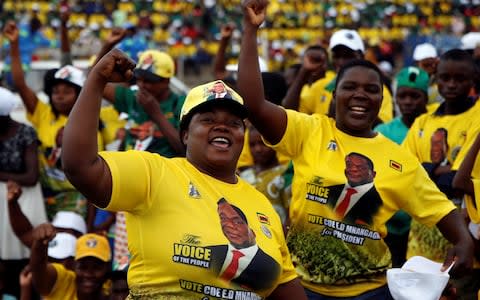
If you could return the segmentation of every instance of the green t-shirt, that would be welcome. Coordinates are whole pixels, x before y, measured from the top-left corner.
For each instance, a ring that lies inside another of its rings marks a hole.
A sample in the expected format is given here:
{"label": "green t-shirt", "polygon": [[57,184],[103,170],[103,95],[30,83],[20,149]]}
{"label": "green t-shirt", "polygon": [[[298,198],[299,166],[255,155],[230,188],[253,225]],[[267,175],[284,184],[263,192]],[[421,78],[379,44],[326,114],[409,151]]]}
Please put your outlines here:
{"label": "green t-shirt", "polygon": [[[141,105],[136,101],[136,91],[126,87],[118,86],[115,90],[115,99],[114,106],[117,111],[128,114],[128,123],[129,129],[126,136],[125,149],[128,150],[133,149],[135,144],[136,138],[132,133],[139,130],[145,130],[147,126],[153,126],[153,132],[152,141],[145,150],[151,152],[158,153],[166,157],[172,157],[177,156],[177,154],[159,129],[152,122],[150,118]],[[179,116],[185,98],[170,91],[170,96],[165,100],[160,103],[160,108],[168,120],[175,128],[179,129]]]}

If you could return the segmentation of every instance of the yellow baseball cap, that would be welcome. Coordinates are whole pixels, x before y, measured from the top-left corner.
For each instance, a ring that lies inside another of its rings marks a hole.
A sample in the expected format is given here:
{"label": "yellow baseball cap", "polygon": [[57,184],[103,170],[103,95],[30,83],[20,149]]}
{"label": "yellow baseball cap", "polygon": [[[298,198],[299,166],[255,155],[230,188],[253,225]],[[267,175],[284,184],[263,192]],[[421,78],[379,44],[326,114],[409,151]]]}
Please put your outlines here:
{"label": "yellow baseball cap", "polygon": [[187,95],[181,110],[180,119],[181,123],[187,115],[191,115],[200,109],[210,105],[228,105],[235,109],[233,111],[243,118],[247,118],[247,110],[244,104],[242,97],[222,81],[218,80],[192,88]]}
{"label": "yellow baseball cap", "polygon": [[81,236],[77,241],[76,246],[76,251],[75,260],[78,260],[82,258],[89,257],[95,257],[105,262],[109,262],[111,259],[111,251],[108,240],[103,236],[97,234],[93,234],[89,233],[91,234],[86,234]]}
{"label": "yellow baseball cap", "polygon": [[[164,52],[156,50],[148,50],[141,53],[137,66],[137,67],[134,71],[136,76],[141,76],[153,80],[157,79],[170,78],[174,75],[175,71],[175,64],[171,56]],[[153,77],[150,75],[156,75]]]}

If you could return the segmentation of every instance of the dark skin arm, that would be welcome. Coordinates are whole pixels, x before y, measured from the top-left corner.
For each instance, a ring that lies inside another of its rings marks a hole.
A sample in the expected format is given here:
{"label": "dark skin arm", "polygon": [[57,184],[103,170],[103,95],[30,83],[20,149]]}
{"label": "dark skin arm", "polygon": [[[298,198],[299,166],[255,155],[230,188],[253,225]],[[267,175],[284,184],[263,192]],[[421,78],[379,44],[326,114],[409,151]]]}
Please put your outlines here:
{"label": "dark skin arm", "polygon": [[185,155],[185,148],[183,144],[180,139],[180,136],[176,128],[170,123],[161,110],[160,106],[158,102],[155,97],[143,89],[139,89],[137,93],[137,100],[139,104],[143,107],[144,111],[148,114],[151,119],[158,127],[172,148],[180,155]]}
{"label": "dark skin arm", "polygon": [[263,85],[258,62],[257,35],[258,28],[263,22],[265,18],[268,1],[264,0],[246,0],[241,2],[244,11],[243,24],[243,35],[239,60],[239,66],[237,87],[244,100],[249,112],[249,119],[267,141],[273,144],[278,143],[286,130],[287,120],[286,112],[278,106],[265,100]]}
{"label": "dark skin arm", "polygon": [[292,84],[288,90],[286,95],[282,102],[282,106],[288,109],[298,110],[301,92],[304,85],[308,83],[312,73],[322,68],[324,64],[323,62],[319,62],[317,61],[307,53],[303,59],[302,67],[300,69]]}
{"label": "dark skin arm", "polygon": [[214,59],[214,78],[222,80],[227,76],[226,65],[226,50],[231,39],[234,28],[233,24],[227,24],[221,27],[221,38],[219,43],[219,47]]}
{"label": "dark skin arm", "polygon": [[[68,32],[67,22],[68,22],[70,16],[70,12],[68,10],[66,11],[61,11],[60,14],[61,23],[60,26],[60,39],[62,59],[61,65],[64,66],[62,65],[72,64],[71,59],[69,56],[71,51],[71,47]],[[65,58],[69,57],[70,61],[63,59],[65,54]]]}
{"label": "dark skin arm", "polygon": [[288,282],[280,285],[266,298],[269,300],[287,300],[294,299],[298,300],[307,299],[307,297],[303,288],[300,283],[299,279],[295,279],[293,280]]}
{"label": "dark skin arm", "polygon": [[0,171],[0,181],[6,181],[10,180],[14,181],[23,186],[33,186],[37,183],[39,175],[38,165],[37,146],[38,148],[37,142],[35,142],[26,147],[23,158],[25,163],[25,172],[19,173],[8,172]]}
{"label": "dark skin arm", "polygon": [[457,172],[452,182],[453,188],[459,190],[468,195],[475,198],[474,191],[474,187],[471,178],[472,171],[480,149],[480,133],[479,133],[464,159]]}
{"label": "dark skin arm", "polygon": [[438,229],[439,229],[444,237],[454,245],[448,252],[442,267],[442,272],[450,266],[454,260],[455,264],[449,273],[454,279],[465,275],[472,271],[473,265],[474,244],[463,217],[459,211],[456,208],[440,220],[437,224]]}
{"label": "dark skin arm", "polygon": [[[105,41],[100,51],[97,55],[96,59],[93,65],[94,67],[98,62],[98,61],[117,45],[125,36],[127,30],[120,28],[113,28],[109,35]],[[109,102],[114,103],[115,101],[115,84],[107,84],[104,89],[103,94],[104,99],[108,100]]]}
{"label": "dark skin arm", "polygon": [[11,69],[13,81],[22,100],[24,104],[26,109],[29,113],[33,113],[35,109],[38,102],[38,99],[34,91],[27,86],[25,79],[25,75],[23,71],[22,66],[20,55],[19,42],[19,31],[14,21],[9,21],[5,26],[3,31],[3,35],[9,40],[10,44],[11,65]]}
{"label": "dark skin arm", "polygon": [[57,279],[57,273],[54,267],[48,263],[47,251],[48,249],[48,242],[54,238],[56,234],[55,228],[49,223],[44,223],[35,228],[33,232],[33,244],[31,250],[30,265],[32,274],[33,284],[40,295],[45,296],[50,294]]}
{"label": "dark skin arm", "polygon": [[33,234],[33,227],[28,219],[21,210],[18,200],[21,195],[22,191],[20,185],[13,181],[7,181],[7,193],[8,209],[10,224],[13,231],[18,238],[26,247],[30,248],[32,247],[33,239],[32,232]]}
{"label": "dark skin arm", "polygon": [[121,51],[117,49],[113,49],[103,57],[92,69],[72,110],[64,130],[62,156],[62,162],[65,173],[72,184],[93,204],[99,207],[106,207],[110,200],[112,189],[112,180],[110,170],[106,163],[98,154],[97,133],[102,96],[104,88],[108,82],[127,82],[133,75],[133,69],[136,64]]}

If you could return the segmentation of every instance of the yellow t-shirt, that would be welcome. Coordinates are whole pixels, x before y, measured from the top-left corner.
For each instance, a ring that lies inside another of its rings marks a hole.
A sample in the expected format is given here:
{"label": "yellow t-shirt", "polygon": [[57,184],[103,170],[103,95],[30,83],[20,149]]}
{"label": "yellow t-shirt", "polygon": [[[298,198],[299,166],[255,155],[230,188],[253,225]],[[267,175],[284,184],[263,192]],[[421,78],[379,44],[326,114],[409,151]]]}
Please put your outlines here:
{"label": "yellow t-shirt", "polygon": [[75,279],[76,281],[76,274],[72,271],[67,269],[61,264],[56,263],[52,263],[52,265],[55,269],[57,274],[57,278],[52,290],[49,295],[44,298],[47,300],[62,300],[66,299],[77,300],[77,293]]}
{"label": "yellow t-shirt", "polygon": [[[200,172],[184,158],[176,158],[168,159],[156,154],[140,151],[129,151],[125,152],[101,152],[111,171],[113,184],[111,200],[106,210],[125,211],[131,262],[128,273],[128,282],[132,296],[147,296],[159,299],[177,297],[198,299],[202,297],[240,299],[256,299],[267,296],[280,284],[297,278],[284,238],[280,219],[267,199],[260,193],[241,179],[235,184],[225,183]],[[245,260],[240,259],[239,266],[243,266],[230,281],[221,279],[220,275],[228,263],[226,256],[229,243],[222,231],[219,215],[217,211],[217,201],[224,199],[241,210],[255,236],[256,245],[249,248],[252,252],[245,254]]]}
{"label": "yellow t-shirt", "polygon": [[[455,207],[436,187],[418,161],[399,146],[380,134],[373,138],[359,138],[348,135],[337,129],[334,120],[322,115],[307,115],[287,109],[288,126],[282,139],[274,148],[292,158],[295,171],[292,186],[292,197],[289,213],[292,225],[287,240],[293,261],[305,287],[321,294],[334,297],[349,297],[358,295],[386,284],[386,271],[391,263],[391,257],[383,238],[387,232],[385,224],[397,210],[403,209],[413,217],[432,227]],[[344,217],[339,217],[335,211],[337,204],[342,201],[347,186],[345,157],[353,151],[371,159],[375,173],[373,182],[359,186]]]}
{"label": "yellow t-shirt", "polygon": [[[443,108],[440,106],[436,112],[424,114],[417,118],[408,133],[402,145],[406,149],[414,155],[427,169],[432,168],[435,164],[446,165],[453,165],[455,161],[461,162],[457,157],[465,143],[468,129],[479,125],[478,116],[480,112],[480,103],[477,102],[475,105],[465,112],[457,115],[445,115],[438,112]],[[441,234],[438,228],[427,228],[417,222],[413,221],[411,227],[407,253],[407,257],[421,255],[442,263],[445,257],[445,251],[452,246]],[[446,134],[446,140],[444,140],[448,146],[441,147],[441,137]]]}

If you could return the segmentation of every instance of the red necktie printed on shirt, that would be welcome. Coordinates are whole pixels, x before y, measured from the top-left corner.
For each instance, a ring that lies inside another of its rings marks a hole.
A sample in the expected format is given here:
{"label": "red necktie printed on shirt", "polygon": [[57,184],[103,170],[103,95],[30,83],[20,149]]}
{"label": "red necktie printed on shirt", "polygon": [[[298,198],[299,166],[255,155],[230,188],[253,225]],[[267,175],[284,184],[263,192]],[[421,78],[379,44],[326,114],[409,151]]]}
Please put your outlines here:
{"label": "red necktie printed on shirt", "polygon": [[224,271],[221,277],[223,279],[227,281],[230,281],[235,275],[238,269],[239,265],[239,259],[244,256],[245,256],[243,253],[238,250],[233,249],[235,250],[232,250],[233,256],[232,260],[225,270]]}
{"label": "red necktie printed on shirt", "polygon": [[336,210],[337,215],[341,218],[343,218],[348,207],[349,207],[350,201],[352,195],[357,193],[357,191],[353,188],[347,188],[346,193],[344,198],[337,207]]}

